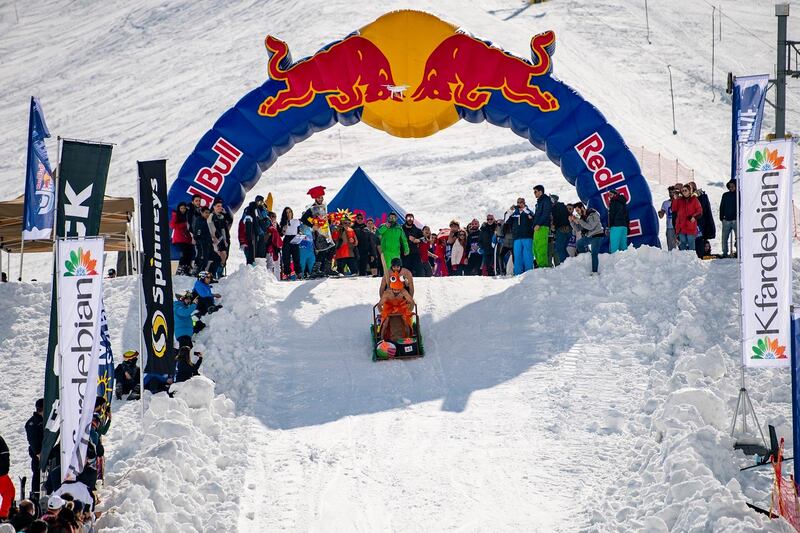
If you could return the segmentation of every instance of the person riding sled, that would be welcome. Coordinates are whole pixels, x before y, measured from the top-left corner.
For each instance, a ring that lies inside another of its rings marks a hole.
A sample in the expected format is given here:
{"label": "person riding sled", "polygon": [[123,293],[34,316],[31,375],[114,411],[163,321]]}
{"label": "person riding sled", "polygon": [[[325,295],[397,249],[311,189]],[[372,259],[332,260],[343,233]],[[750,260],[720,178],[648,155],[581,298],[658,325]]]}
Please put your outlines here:
{"label": "person riding sled", "polygon": [[[412,336],[412,311],[414,307],[414,301],[397,273],[391,273],[389,277],[389,289],[383,293],[377,307],[381,314],[381,337],[385,340],[392,340]],[[394,318],[399,316],[400,320]]]}
{"label": "person riding sled", "polygon": [[390,290],[390,278],[394,276],[398,277],[403,283],[404,287],[412,298],[414,294],[414,285],[412,272],[402,266],[402,260],[399,258],[392,258],[390,265],[390,269],[383,276],[379,290],[379,297],[382,297],[384,293]]}

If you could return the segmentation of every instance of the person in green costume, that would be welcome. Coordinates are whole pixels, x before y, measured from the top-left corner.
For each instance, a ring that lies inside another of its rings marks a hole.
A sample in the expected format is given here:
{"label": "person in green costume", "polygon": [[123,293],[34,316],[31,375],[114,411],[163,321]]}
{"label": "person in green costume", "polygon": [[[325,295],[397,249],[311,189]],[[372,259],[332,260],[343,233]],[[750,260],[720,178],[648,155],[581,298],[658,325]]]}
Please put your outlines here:
{"label": "person in green costume", "polygon": [[377,231],[379,242],[378,250],[383,262],[384,272],[389,272],[392,259],[400,257],[409,253],[409,247],[407,238],[401,226],[397,224],[397,214],[393,212],[387,216],[387,222],[381,225]]}

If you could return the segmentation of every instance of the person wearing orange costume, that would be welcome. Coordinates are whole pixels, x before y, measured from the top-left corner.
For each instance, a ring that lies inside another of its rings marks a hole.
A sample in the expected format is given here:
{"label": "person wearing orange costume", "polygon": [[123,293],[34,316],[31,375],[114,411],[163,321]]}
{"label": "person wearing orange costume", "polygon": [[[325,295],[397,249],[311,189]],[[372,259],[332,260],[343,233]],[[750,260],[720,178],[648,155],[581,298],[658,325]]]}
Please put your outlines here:
{"label": "person wearing orange costume", "polygon": [[[384,292],[379,302],[378,307],[381,313],[381,334],[384,340],[392,340],[388,337],[408,337],[412,327],[412,311],[414,304],[414,300],[406,289],[404,283],[397,274],[392,273],[388,277],[389,285],[389,289]],[[389,325],[389,318],[393,315],[398,315],[402,318],[406,328],[406,332],[402,335],[397,335]]]}

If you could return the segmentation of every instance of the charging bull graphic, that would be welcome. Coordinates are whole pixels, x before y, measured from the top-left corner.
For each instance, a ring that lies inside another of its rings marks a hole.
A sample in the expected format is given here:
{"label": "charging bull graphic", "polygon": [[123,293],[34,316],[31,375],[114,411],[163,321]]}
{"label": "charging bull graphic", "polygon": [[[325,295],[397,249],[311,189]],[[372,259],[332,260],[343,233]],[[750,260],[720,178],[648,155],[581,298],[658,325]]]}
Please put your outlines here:
{"label": "charging bull graphic", "polygon": [[501,90],[505,98],[513,102],[523,102],[547,112],[559,109],[558,101],[551,93],[542,91],[537,85],[531,85],[532,78],[549,73],[551,69],[551,57],[548,49],[556,42],[554,32],[550,31],[532,37],[531,45],[533,65],[471,36],[461,33],[453,35],[444,40],[427,59],[423,80],[411,97],[415,102],[426,98],[450,101],[474,111],[484,106],[490,98],[490,89]]}
{"label": "charging bull graphic", "polygon": [[[425,12],[406,10],[389,13],[304,59],[293,63],[286,43],[270,35],[266,39],[269,79],[245,94],[232,109],[224,112],[187,158],[169,192],[169,207],[174,209],[179,202],[188,202],[195,193],[208,200],[219,198],[234,211],[239,208],[260,177],[281,155],[314,133],[338,124],[348,126],[359,122],[399,137],[426,137],[463,120],[475,123],[483,121],[509,128],[543,152],[554,162],[585,204],[597,210],[605,221],[612,189],[627,199],[630,219],[628,235],[630,245],[659,245],[659,224],[649,187],[638,163],[622,137],[597,108],[583,98],[580,93],[552,75],[555,34],[551,31],[539,32],[530,39],[530,59],[516,56]],[[612,65],[592,66],[608,79],[613,79]]]}
{"label": "charging bull graphic", "polygon": [[273,97],[266,98],[260,106],[258,112],[262,116],[273,117],[290,107],[302,107],[309,104],[319,93],[332,93],[326,97],[330,107],[341,113],[351,111],[367,103],[394,98],[398,93],[392,90],[394,82],[389,61],[377,46],[361,36],[353,35],[310,57],[285,69],[281,66],[285,59],[291,63],[287,43],[269,35],[265,41],[269,56],[269,74],[272,79],[286,81],[286,87]]}

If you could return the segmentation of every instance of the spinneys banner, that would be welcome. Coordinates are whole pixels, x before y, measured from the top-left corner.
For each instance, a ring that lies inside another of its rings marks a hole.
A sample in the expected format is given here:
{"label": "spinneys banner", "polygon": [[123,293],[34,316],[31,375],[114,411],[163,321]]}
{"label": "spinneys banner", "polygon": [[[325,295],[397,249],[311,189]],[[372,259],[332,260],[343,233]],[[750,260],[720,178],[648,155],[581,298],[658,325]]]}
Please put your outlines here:
{"label": "spinneys banner", "polygon": [[[58,175],[58,213],[56,223],[56,237],[72,237],[95,236],[99,234],[105,188],[112,149],[112,145],[68,140],[63,140]],[[60,424],[58,419],[59,377],[55,363],[57,347],[57,300],[58,280],[56,264],[53,274],[50,328],[45,374],[44,397],[45,401],[44,414],[46,422],[40,463],[43,471],[47,469],[50,453],[58,437],[58,428]]]}
{"label": "spinneys banner", "polygon": [[61,480],[74,480],[82,471],[85,465],[97,388],[98,365],[101,346],[100,335],[104,238],[96,238],[58,239],[57,244],[58,313],[58,348],[60,384],[60,401],[59,405],[61,442]]}
{"label": "spinneys banner", "polygon": [[140,210],[140,223],[142,243],[142,287],[145,304],[145,319],[143,325],[144,342],[146,349],[145,371],[151,373],[170,374],[174,371],[173,341],[173,298],[170,259],[170,248],[169,213],[167,205],[166,172],[166,161],[162,160],[138,161]]}
{"label": "spinneys banner", "polygon": [[792,272],[792,190],[793,146],[791,140],[777,140],[741,146],[741,179],[738,186],[740,206],[739,227],[739,239],[743,350],[743,365],[750,367],[789,367],[791,342],[790,315]]}

